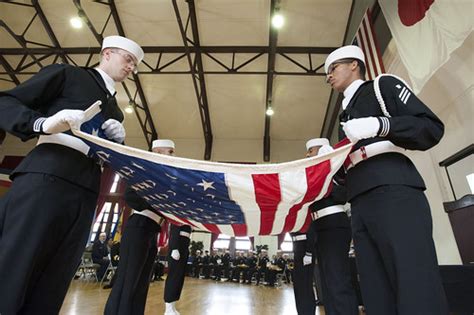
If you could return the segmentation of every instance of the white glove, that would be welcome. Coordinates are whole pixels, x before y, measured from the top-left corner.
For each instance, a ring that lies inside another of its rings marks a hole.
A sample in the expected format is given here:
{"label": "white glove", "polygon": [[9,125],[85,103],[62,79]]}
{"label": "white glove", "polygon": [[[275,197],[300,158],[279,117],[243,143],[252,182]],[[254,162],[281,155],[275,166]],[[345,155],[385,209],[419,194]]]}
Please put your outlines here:
{"label": "white glove", "polygon": [[171,256],[174,260],[178,260],[180,259],[180,255],[179,250],[176,249],[172,250],[171,255]]}
{"label": "white glove", "polygon": [[43,132],[49,134],[61,133],[70,129],[73,127],[78,129],[83,121],[85,117],[84,111],[80,110],[72,110],[66,109],[58,112],[52,116],[45,118],[40,118],[35,121],[33,125],[41,124],[40,129]]}
{"label": "white glove", "polygon": [[113,140],[118,143],[123,143],[124,140],[126,135],[125,130],[122,124],[118,121],[114,119],[109,119],[103,123],[101,127],[104,131],[105,134],[109,139]]}
{"label": "white glove", "polygon": [[312,263],[312,256],[310,255],[305,255],[303,258],[303,264],[304,266],[308,265]]}
{"label": "white glove", "polygon": [[380,127],[380,123],[378,119],[374,117],[363,118],[353,119],[341,124],[346,135],[352,143],[356,143],[362,139],[372,138],[376,136],[378,132]]}
{"label": "white glove", "polygon": [[329,145],[325,145],[321,146],[321,147],[318,152],[318,156],[321,155],[333,152],[335,150]]}

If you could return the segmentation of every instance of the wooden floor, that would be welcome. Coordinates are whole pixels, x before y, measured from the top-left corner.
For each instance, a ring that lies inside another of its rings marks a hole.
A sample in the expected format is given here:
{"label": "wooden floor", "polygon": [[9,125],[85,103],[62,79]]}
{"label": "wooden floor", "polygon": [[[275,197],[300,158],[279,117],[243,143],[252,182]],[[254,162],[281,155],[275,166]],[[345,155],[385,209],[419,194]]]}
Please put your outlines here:
{"label": "wooden floor", "polygon": [[[177,308],[181,315],[280,315],[296,315],[293,286],[284,284],[279,288],[223,282],[191,278],[187,277],[180,300],[177,304]],[[95,315],[103,314],[104,307],[110,291],[102,289],[97,282],[88,282],[81,280],[73,280],[70,287],[60,313],[62,315],[77,315],[82,314]],[[162,315],[164,311],[163,293],[164,289],[164,281],[150,283],[145,314]],[[317,308],[316,315],[325,315],[323,308]]]}

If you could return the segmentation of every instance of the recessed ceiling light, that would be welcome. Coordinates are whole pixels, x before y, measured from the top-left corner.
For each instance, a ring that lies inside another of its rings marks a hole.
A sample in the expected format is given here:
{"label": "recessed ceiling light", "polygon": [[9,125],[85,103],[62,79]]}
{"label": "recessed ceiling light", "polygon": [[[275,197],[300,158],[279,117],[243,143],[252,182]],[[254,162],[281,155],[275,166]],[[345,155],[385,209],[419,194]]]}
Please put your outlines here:
{"label": "recessed ceiling light", "polygon": [[272,24],[275,28],[280,29],[284,24],[284,18],[281,14],[277,13],[273,15],[272,20]]}
{"label": "recessed ceiling light", "polygon": [[74,17],[70,19],[70,23],[72,27],[77,29],[82,28],[83,24],[82,19],[78,17]]}

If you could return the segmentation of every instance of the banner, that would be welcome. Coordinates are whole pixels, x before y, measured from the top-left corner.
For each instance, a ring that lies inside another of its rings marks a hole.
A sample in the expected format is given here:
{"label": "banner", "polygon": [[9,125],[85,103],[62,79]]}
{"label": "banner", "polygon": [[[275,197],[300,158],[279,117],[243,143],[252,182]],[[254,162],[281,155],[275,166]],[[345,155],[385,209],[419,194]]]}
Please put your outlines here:
{"label": "banner", "polygon": [[472,31],[473,25],[472,21],[473,5],[473,0],[379,0],[379,3],[396,44],[402,61],[407,69],[413,85],[414,92],[418,93],[429,79],[449,58],[451,53],[460,46]]}

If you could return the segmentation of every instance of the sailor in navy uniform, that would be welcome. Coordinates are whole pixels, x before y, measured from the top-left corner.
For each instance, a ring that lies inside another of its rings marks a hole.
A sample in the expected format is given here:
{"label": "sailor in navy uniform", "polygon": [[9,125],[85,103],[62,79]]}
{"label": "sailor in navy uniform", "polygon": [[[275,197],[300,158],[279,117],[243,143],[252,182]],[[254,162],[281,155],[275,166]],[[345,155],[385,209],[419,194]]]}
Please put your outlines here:
{"label": "sailor in navy uniform", "polygon": [[[120,261],[117,270],[117,276],[106,305],[104,313],[112,315],[121,314],[143,314],[145,309],[146,300],[151,276],[155,258],[157,254],[157,236],[160,231],[160,227],[164,220],[164,218],[130,187],[127,187],[124,196],[126,203],[133,209],[133,213],[127,221],[121,240],[121,252]],[[158,154],[170,155],[174,155],[175,146],[173,141],[164,139],[152,141],[152,151]]]}
{"label": "sailor in navy uniform", "polygon": [[313,253],[315,245],[315,235],[311,228],[307,232],[309,233],[297,232],[290,233],[293,244],[294,261],[293,278],[293,284],[296,306],[298,315],[315,315],[316,301],[313,286],[313,272],[314,266],[313,257]]}
{"label": "sailor in navy uniform", "polygon": [[175,304],[180,298],[185,279],[186,269],[189,253],[190,236],[192,231],[191,226],[187,225],[178,226],[171,224],[169,243],[169,251],[167,259],[168,261],[168,275],[166,279],[164,292],[165,310],[165,315],[177,315],[181,314],[176,310]]}
{"label": "sailor in navy uniform", "polygon": [[427,150],[439,142],[444,132],[444,125],[439,119],[411,90],[403,80],[391,75],[383,75],[373,81],[363,81],[365,73],[364,54],[358,46],[344,46],[331,53],[326,60],[325,67],[328,82],[334,90],[344,93],[343,111],[340,117],[344,134],[354,145],[347,168],[346,185],[352,216],[352,229],[364,303],[368,314],[448,314],[446,300],[440,277],[436,253],[432,236],[432,222],[429,204],[424,194],[425,186],[424,181],[411,161],[405,154],[405,150]]}
{"label": "sailor in navy uniform", "polygon": [[[100,65],[94,69],[76,67],[65,64],[54,64],[41,69],[36,75],[11,90],[0,92],[0,128],[25,141],[39,136],[38,144],[11,174],[13,184],[10,190],[0,201],[0,314],[58,313],[86,244],[98,196],[101,170],[94,159],[88,157],[89,146],[69,132],[70,124],[79,125],[85,116],[84,110],[99,99],[102,103],[102,115],[106,120],[102,126],[108,139],[122,144],[125,137],[125,131],[121,123],[123,115],[115,100],[115,82],[122,82],[134,71],[145,54],[138,44],[122,36],[109,36],[103,40]],[[16,257],[13,269],[11,257]]]}
{"label": "sailor in navy uniform", "polygon": [[[349,255],[351,236],[350,221],[344,209],[347,199],[345,188],[333,179],[331,192],[328,196],[310,205],[312,220],[311,228],[315,236],[315,248],[320,272],[322,292],[326,314],[355,315],[359,313],[356,292],[352,282]],[[322,138],[310,139],[306,144],[307,158],[332,152],[333,148],[329,144],[328,139]],[[308,251],[307,255],[312,254]]]}
{"label": "sailor in navy uniform", "polygon": [[257,268],[256,285],[259,285],[262,274],[265,275],[267,274],[267,263],[268,265],[270,261],[267,252],[267,250],[263,249],[262,249],[260,255],[259,253],[259,258],[257,262]]}

